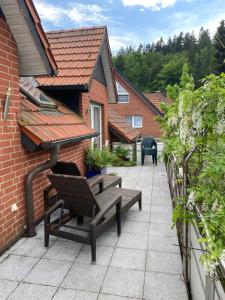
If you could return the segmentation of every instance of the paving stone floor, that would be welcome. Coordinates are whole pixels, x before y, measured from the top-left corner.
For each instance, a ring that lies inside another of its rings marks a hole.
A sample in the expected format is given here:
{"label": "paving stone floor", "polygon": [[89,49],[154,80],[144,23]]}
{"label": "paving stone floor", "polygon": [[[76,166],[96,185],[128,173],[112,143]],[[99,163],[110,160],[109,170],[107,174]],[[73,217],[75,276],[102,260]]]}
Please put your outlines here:
{"label": "paving stone floor", "polygon": [[128,299],[165,300],[187,300],[187,295],[185,285],[182,279],[181,268],[181,263],[176,232],[171,227],[171,203],[164,164],[160,164],[156,167],[150,165],[127,168],[109,168],[108,173],[115,172],[123,177],[123,187],[142,190],[143,196],[143,210],[139,212],[137,203],[124,217],[121,236],[117,239],[116,228],[114,224],[97,241],[97,265],[91,265],[90,247],[77,243],[52,237],[49,249],[43,247],[43,224],[39,225],[36,237],[29,239],[23,238],[0,258],[0,299],[29,300],[49,299],[60,300],[74,299],[79,300],[124,300]]}

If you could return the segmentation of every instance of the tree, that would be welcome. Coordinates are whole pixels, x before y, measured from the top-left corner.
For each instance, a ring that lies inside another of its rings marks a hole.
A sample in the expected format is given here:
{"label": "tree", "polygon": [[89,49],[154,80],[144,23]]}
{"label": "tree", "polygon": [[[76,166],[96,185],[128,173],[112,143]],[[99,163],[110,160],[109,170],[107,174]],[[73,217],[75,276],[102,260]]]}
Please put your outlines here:
{"label": "tree", "polygon": [[218,27],[214,37],[214,45],[216,49],[216,55],[215,53],[216,61],[216,73],[218,74],[222,72],[225,72],[225,33],[225,22],[223,19],[220,23],[220,26]]}
{"label": "tree", "polygon": [[183,54],[177,54],[173,56],[168,63],[163,66],[163,68],[158,75],[158,79],[160,88],[161,91],[165,91],[167,86],[170,85],[174,85],[180,81],[180,78],[182,74],[183,67],[187,62],[188,61],[186,56]]}

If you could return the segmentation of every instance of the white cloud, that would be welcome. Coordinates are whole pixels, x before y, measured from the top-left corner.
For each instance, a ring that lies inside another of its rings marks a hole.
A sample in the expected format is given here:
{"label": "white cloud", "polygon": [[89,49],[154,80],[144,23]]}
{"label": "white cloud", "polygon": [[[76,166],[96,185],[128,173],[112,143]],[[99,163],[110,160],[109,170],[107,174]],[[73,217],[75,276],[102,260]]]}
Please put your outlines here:
{"label": "white cloud", "polygon": [[97,5],[93,4],[84,4],[80,3],[72,2],[65,8],[60,7],[55,5],[49,4],[44,0],[35,0],[35,5],[40,16],[42,20],[47,21],[56,25],[61,23],[65,18],[69,18],[69,21],[74,21],[78,25],[84,25],[92,23],[93,24],[100,24],[108,22],[108,17],[104,15],[105,10],[101,7]]}
{"label": "white cloud", "polygon": [[141,7],[149,8],[153,10],[160,10],[160,9],[168,7],[173,5],[178,1],[176,0],[121,0],[124,6],[143,6]]}
{"label": "white cloud", "polygon": [[141,39],[131,32],[122,32],[124,33],[119,36],[117,35],[111,35],[110,33],[109,38],[110,46],[113,54],[115,54],[121,47],[125,48],[128,46],[133,46],[135,47],[141,43]]}

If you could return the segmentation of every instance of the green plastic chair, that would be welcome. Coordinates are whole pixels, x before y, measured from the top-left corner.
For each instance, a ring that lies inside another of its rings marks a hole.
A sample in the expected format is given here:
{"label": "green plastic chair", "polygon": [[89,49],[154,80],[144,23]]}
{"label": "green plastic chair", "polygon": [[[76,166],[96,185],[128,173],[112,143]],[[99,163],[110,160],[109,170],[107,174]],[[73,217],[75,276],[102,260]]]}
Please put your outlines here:
{"label": "green plastic chair", "polygon": [[157,144],[154,138],[150,137],[145,137],[142,141],[142,165],[144,165],[145,155],[150,155],[152,156],[153,164],[155,164],[157,167]]}

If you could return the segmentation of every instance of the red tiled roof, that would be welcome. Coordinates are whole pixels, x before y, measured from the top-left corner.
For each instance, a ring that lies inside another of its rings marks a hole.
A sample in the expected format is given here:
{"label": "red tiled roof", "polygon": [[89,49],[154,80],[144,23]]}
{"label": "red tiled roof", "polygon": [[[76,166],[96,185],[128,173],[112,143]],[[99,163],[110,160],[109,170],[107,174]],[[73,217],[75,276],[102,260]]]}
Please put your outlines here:
{"label": "red tiled roof", "polygon": [[91,78],[102,43],[106,33],[106,27],[95,27],[91,28],[85,28],[69,30],[65,30],[48,32],[47,35],[51,48],[59,69],[58,75],[55,77],[42,76],[37,78],[40,85],[45,86],[79,85],[89,85]]}
{"label": "red tiled roof", "polygon": [[57,65],[53,55],[50,49],[50,46],[48,40],[42,27],[40,18],[34,5],[33,0],[25,0],[27,6],[33,19],[34,23],[34,25],[38,33],[40,39],[42,43],[46,54],[48,58],[50,64],[55,74],[56,72],[57,74]]}
{"label": "red tiled roof", "polygon": [[153,103],[156,107],[162,111],[160,105],[161,101],[162,102],[166,104],[170,104],[171,102],[172,101],[161,93],[159,92],[154,92],[156,93],[151,93],[145,94],[146,98]]}
{"label": "red tiled roof", "polygon": [[113,109],[109,108],[108,111],[108,119],[109,127],[110,127],[114,130],[128,142],[132,142],[133,141],[138,137],[140,136],[140,132],[136,129],[129,125],[124,119],[124,118],[114,111]]}
{"label": "red tiled roof", "polygon": [[40,145],[44,143],[54,142],[77,138],[83,138],[88,136],[92,136],[96,134],[96,132],[85,124],[81,118],[77,115],[61,104],[57,103],[58,106],[54,113],[48,113],[40,111],[38,107],[33,104],[22,94],[21,112],[18,121],[20,125],[21,131],[25,133],[36,145]]}

